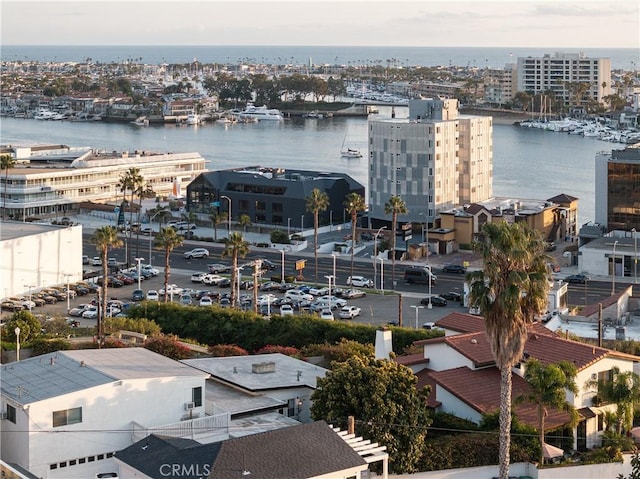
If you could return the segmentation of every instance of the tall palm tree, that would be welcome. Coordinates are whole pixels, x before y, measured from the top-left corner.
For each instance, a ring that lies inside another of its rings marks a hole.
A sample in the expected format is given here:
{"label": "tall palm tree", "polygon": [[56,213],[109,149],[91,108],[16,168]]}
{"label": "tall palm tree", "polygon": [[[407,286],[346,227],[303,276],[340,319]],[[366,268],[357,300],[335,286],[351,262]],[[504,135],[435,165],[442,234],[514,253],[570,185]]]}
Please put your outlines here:
{"label": "tall palm tree", "polygon": [[539,465],[542,465],[544,460],[544,428],[545,418],[548,414],[548,408],[567,411],[570,415],[572,425],[576,423],[578,417],[575,408],[566,401],[566,392],[568,391],[574,394],[578,394],[578,388],[575,382],[577,372],[574,364],[567,361],[561,361],[556,364],[543,364],[538,360],[534,358],[527,360],[524,378],[530,386],[530,391],[516,398],[517,402],[528,402],[537,405],[538,421],[538,430],[541,449]]}
{"label": "tall palm tree", "polygon": [[485,223],[482,230],[482,238],[473,244],[474,250],[480,254],[484,261],[484,269],[467,274],[470,287],[469,299],[471,304],[478,306],[485,319],[486,334],[495,361],[501,375],[499,431],[500,447],[499,451],[500,479],[508,479],[510,441],[512,387],[512,367],[521,360],[527,336],[527,326],[547,308],[547,294],[549,287],[547,276],[547,263],[550,259],[545,253],[545,242],[537,231],[529,229],[524,223]]}
{"label": "tall palm tree", "polygon": [[187,222],[187,228],[189,232],[191,229],[191,224],[196,225],[196,222],[198,218],[197,214],[192,211],[188,211],[190,212],[184,213],[181,215],[182,219]]}
{"label": "tall palm tree", "polygon": [[244,258],[249,253],[249,243],[245,241],[241,233],[237,232],[232,232],[224,241],[225,247],[221,254],[221,258],[228,257],[232,257],[231,298],[231,303],[234,307],[236,304],[236,287],[238,270],[237,269],[238,257]]}
{"label": "tall palm tree", "polygon": [[354,269],[354,251],[356,243],[357,231],[357,217],[358,213],[365,210],[366,206],[364,198],[356,192],[352,192],[347,195],[343,205],[344,207],[350,215],[351,219],[352,238],[351,253],[351,259],[350,276],[353,277]]}
{"label": "tall palm tree", "polygon": [[385,203],[384,210],[386,215],[392,214],[392,285],[396,285],[395,284],[396,242],[397,219],[399,215],[408,213],[408,209],[405,203],[399,196],[395,195],[390,197],[388,201]]}
{"label": "tall palm tree", "polygon": [[313,213],[314,223],[314,247],[315,269],[315,282],[318,283],[318,239],[319,217],[319,211],[326,211],[329,205],[329,198],[326,192],[324,192],[317,188],[314,188],[311,192],[310,196],[306,197],[306,211]]}
{"label": "tall palm tree", "polygon": [[170,274],[170,255],[173,250],[183,244],[184,238],[180,235],[178,235],[174,228],[162,228],[159,233],[155,238],[155,245],[164,251],[165,259],[164,286],[164,303],[168,302],[168,289]]}
{"label": "tall palm tree", "polygon": [[5,220],[6,206],[7,191],[8,181],[8,170],[14,167],[16,161],[9,155],[0,155],[0,166],[5,172],[3,195],[3,201],[2,220]]}
{"label": "tall palm tree", "polygon": [[[130,167],[126,172],[121,175],[118,185],[120,185],[120,191],[125,195],[128,191],[130,195],[129,209],[130,216],[129,221],[130,227],[133,223],[133,213],[134,197],[142,190],[144,183],[144,178],[140,173],[140,169],[136,167]],[[129,263],[129,240],[131,235],[127,233],[128,229],[125,229],[125,235],[127,243],[127,257],[125,261],[128,266]]]}
{"label": "tall palm tree", "polygon": [[108,255],[109,249],[121,247],[122,242],[118,235],[117,228],[110,226],[104,226],[96,230],[91,238],[91,243],[96,246],[96,251],[100,253],[102,264],[103,277],[102,286],[98,296],[99,302],[98,306],[100,309],[98,316],[98,347],[101,348],[104,341],[104,321],[106,317],[108,294],[108,282],[107,280],[109,271],[108,264]]}
{"label": "tall palm tree", "polygon": [[252,224],[250,216],[246,214],[242,214],[239,218],[239,224],[241,228],[242,226],[243,231],[246,232],[246,228]]}

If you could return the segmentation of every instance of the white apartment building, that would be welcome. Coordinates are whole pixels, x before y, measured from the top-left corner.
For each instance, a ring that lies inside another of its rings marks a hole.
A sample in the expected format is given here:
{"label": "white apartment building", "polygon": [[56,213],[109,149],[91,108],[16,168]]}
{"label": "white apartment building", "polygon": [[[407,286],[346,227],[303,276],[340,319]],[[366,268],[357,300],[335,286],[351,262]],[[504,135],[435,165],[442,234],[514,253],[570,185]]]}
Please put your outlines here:
{"label": "white apartment building", "polygon": [[492,117],[459,116],[457,99],[436,99],[409,101],[409,118],[377,117],[369,121],[369,213],[371,218],[378,221],[390,221],[390,216],[384,214],[384,206],[390,197],[397,194],[406,203],[409,213],[398,218],[400,222],[432,223],[438,212],[466,203],[482,201],[492,197],[492,168],[493,162]]}
{"label": "white apartment building", "polygon": [[535,94],[553,91],[558,99],[564,99],[564,105],[575,104],[570,89],[570,84],[581,83],[589,84],[584,95],[601,103],[604,97],[612,93],[611,62],[609,58],[593,58],[587,57],[582,53],[571,53],[558,52],[540,57],[518,57],[517,62],[517,86],[516,91],[524,91]]}
{"label": "white apartment building", "polygon": [[517,69],[515,63],[510,63],[505,65],[504,69],[488,69],[484,87],[484,101],[487,103],[500,106],[509,102],[514,98],[516,92],[517,78]]}
{"label": "white apartment building", "polygon": [[118,471],[113,454],[152,433],[175,436],[206,431],[218,431],[217,441],[228,437],[228,416],[205,416],[205,382],[208,374],[143,348],[61,351],[2,365],[0,387],[2,412],[1,431],[1,459],[8,463],[17,464],[38,477],[67,479],[96,477],[97,473]]}
{"label": "white apartment building", "polygon": [[148,151],[122,152],[109,152],[90,149],[73,149],[59,145],[49,149],[11,146],[2,150],[10,152],[16,163],[15,167],[8,170],[6,180],[4,171],[0,178],[3,202],[0,207],[4,208],[6,194],[6,211],[4,217],[8,219],[21,220],[31,217],[43,218],[61,216],[76,209],[79,203],[86,202],[106,203],[123,199],[118,184],[123,174],[131,167],[137,168],[147,184],[157,196],[166,196],[177,193],[177,189],[183,188],[205,170],[205,159],[198,153],[157,153]]}

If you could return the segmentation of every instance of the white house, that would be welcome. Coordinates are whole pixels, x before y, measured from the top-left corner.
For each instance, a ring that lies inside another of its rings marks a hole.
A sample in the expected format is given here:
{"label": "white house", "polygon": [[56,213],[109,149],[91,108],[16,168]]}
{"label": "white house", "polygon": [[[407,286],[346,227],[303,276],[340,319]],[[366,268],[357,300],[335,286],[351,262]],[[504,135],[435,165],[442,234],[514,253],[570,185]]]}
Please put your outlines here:
{"label": "white house", "polygon": [[41,478],[91,478],[97,473],[118,470],[112,457],[114,453],[132,444],[153,427],[173,424],[173,429],[186,428],[194,421],[204,421],[205,400],[204,396],[206,373],[142,348],[62,351],[3,365],[0,372],[2,379],[0,386],[2,414],[1,429],[1,460],[20,466]]}

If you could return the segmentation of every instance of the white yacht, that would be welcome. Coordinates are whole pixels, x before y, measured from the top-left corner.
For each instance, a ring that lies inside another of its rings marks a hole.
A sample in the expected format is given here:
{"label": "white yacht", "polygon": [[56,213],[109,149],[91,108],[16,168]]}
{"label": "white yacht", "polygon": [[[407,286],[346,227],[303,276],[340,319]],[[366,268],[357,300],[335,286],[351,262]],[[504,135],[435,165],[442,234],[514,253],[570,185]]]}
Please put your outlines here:
{"label": "white yacht", "polygon": [[199,114],[193,113],[188,115],[185,121],[186,125],[198,125],[201,123],[201,119]]}
{"label": "white yacht", "polygon": [[265,106],[256,107],[252,103],[248,103],[245,109],[236,114],[241,118],[256,118],[260,121],[282,121],[283,119],[282,113],[276,109],[269,109]]}

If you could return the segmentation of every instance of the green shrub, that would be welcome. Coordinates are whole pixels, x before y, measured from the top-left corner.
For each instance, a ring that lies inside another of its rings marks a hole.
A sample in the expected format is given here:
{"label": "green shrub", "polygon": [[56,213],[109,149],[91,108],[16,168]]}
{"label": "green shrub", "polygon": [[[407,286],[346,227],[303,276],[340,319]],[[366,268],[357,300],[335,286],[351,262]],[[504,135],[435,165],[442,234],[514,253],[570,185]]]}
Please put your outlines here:
{"label": "green shrub", "polygon": [[277,229],[272,231],[270,235],[270,239],[271,243],[284,244],[290,244],[290,240],[286,232]]}
{"label": "green shrub", "polygon": [[217,345],[213,345],[208,347],[208,351],[211,356],[218,357],[246,356],[249,355],[248,351],[236,345],[230,344],[219,344]]}
{"label": "green shrub", "polygon": [[33,356],[38,356],[44,354],[61,350],[69,350],[73,349],[72,343],[66,339],[58,338],[51,339],[37,338],[31,342],[31,346],[33,354]]}

